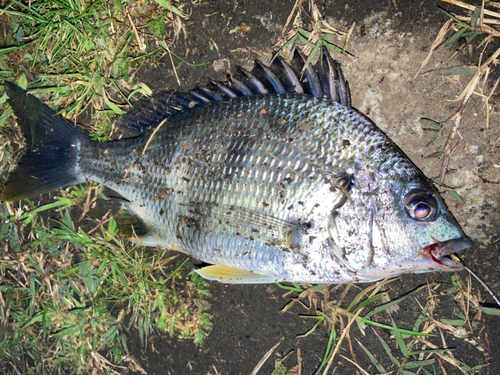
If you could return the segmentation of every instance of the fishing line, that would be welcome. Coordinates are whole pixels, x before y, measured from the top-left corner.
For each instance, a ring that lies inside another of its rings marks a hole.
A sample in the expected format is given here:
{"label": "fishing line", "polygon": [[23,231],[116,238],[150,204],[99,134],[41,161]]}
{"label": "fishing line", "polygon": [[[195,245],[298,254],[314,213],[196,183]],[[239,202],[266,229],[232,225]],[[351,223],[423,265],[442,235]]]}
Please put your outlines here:
{"label": "fishing line", "polygon": [[452,259],[458,262],[460,262],[469,273],[476,278],[476,280],[480,282],[480,283],[489,293],[498,305],[500,308],[500,300],[499,298],[493,291],[477,274],[464,264],[464,263],[459,257],[454,254],[451,254]]}

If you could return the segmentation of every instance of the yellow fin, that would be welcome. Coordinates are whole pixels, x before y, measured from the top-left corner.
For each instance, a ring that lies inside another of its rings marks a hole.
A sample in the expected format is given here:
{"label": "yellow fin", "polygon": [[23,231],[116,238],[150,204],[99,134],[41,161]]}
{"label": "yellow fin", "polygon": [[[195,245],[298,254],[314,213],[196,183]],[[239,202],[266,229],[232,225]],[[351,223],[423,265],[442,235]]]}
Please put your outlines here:
{"label": "yellow fin", "polygon": [[278,281],[278,278],[274,276],[268,276],[245,270],[225,265],[210,265],[212,266],[207,266],[195,271],[201,276],[206,279],[219,281],[223,283],[245,284],[272,283]]}

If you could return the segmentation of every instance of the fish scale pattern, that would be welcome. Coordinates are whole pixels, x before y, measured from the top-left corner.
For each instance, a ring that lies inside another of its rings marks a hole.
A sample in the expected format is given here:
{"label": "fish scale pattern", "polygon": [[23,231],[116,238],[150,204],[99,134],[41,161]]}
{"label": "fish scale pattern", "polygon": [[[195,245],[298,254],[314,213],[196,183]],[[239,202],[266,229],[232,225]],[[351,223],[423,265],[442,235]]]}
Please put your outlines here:
{"label": "fish scale pattern", "polygon": [[[333,204],[343,192],[335,186],[338,180],[358,163],[367,164],[375,171],[381,171],[380,165],[405,165],[411,175],[416,170],[375,127],[371,122],[353,110],[327,100],[296,94],[272,94],[235,98],[226,102],[211,102],[171,117],[157,128],[132,140],[122,140],[92,147],[81,147],[79,164],[87,179],[102,182],[132,203],[138,215],[156,235],[154,241],[158,245],[189,253],[206,262],[221,263],[269,274],[278,274],[285,279],[301,272],[318,282],[341,279],[344,271],[337,266],[327,246],[327,220]],[[315,229],[318,234],[310,241],[325,254],[312,257],[300,247],[306,225],[308,233]]]}

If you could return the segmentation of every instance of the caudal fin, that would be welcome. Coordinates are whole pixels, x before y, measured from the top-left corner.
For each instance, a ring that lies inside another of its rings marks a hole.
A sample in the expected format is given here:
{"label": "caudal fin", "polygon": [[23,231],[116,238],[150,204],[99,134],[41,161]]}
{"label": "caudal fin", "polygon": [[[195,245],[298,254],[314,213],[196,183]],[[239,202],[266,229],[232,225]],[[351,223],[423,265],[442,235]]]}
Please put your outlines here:
{"label": "caudal fin", "polygon": [[78,149],[81,142],[86,136],[83,131],[77,128],[73,123],[58,115],[42,102],[14,84],[5,81],[6,92],[9,97],[9,103],[13,109],[26,141],[27,152],[21,159],[16,170],[10,175],[0,195],[0,201],[14,201],[48,192],[58,188],[74,185],[85,181],[83,177],[76,174]]}

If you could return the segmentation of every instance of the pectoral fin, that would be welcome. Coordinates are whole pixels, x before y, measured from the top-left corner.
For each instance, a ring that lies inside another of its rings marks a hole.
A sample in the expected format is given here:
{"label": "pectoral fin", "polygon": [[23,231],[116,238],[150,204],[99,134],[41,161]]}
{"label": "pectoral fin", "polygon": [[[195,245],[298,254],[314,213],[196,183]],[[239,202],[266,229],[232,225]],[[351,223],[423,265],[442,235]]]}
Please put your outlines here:
{"label": "pectoral fin", "polygon": [[125,200],[116,198],[111,198],[112,204],[113,204],[114,218],[117,223],[119,234],[133,242],[141,245],[154,247],[160,245],[148,226],[136,211],[133,205],[129,202]]}
{"label": "pectoral fin", "polygon": [[218,281],[223,283],[244,284],[271,283],[278,281],[278,279],[274,276],[269,276],[263,275],[250,271],[240,269],[225,265],[211,265],[195,271],[196,272],[205,279]]}

